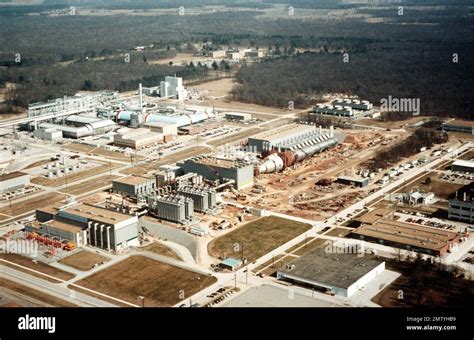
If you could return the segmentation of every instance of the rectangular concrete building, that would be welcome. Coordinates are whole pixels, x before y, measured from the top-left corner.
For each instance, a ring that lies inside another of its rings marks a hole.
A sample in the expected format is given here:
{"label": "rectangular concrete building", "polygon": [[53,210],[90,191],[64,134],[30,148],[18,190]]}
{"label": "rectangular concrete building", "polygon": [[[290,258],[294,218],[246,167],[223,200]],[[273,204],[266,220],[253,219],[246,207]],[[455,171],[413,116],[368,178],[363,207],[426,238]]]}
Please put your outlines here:
{"label": "rectangular concrete building", "polygon": [[220,181],[233,180],[235,189],[241,189],[252,185],[254,177],[254,165],[243,162],[207,156],[200,156],[194,158],[188,159],[179,164],[186,173],[196,173],[211,181]]}
{"label": "rectangular concrete building", "polygon": [[114,135],[114,144],[118,146],[131,148],[132,149],[140,149],[158,144],[163,142],[163,135],[159,133],[152,132],[148,129],[142,128],[136,129],[125,129],[119,130],[117,134]]}
{"label": "rectangular concrete building", "polygon": [[123,196],[137,197],[143,195],[153,192],[156,188],[156,179],[139,176],[127,176],[129,177],[120,178],[112,181],[112,187],[113,191]]}
{"label": "rectangular concrete building", "polygon": [[0,193],[3,193],[16,190],[24,187],[30,184],[30,175],[22,172],[11,172],[11,173],[0,175]]}
{"label": "rectangular concrete building", "polygon": [[454,161],[451,167],[451,170],[454,171],[465,172],[474,173],[474,161],[461,160],[457,160],[455,161]]}
{"label": "rectangular concrete building", "polygon": [[440,256],[449,251],[460,242],[460,234],[437,228],[428,227],[420,225],[391,220],[386,220],[382,219],[372,224],[364,224],[352,232],[350,236],[366,241],[373,242],[393,247],[425,253],[429,255],[435,255]]}
{"label": "rectangular concrete building", "polygon": [[320,290],[328,290],[338,295],[348,298],[379,275],[385,270],[385,262],[377,259],[373,256],[366,254],[362,257],[357,254],[343,253],[329,253],[325,251],[325,247],[321,246],[311,251],[291,262],[283,269],[277,270],[277,279],[283,280]]}
{"label": "rectangular concrete building", "polygon": [[469,185],[465,186],[456,192],[453,198],[449,199],[448,214],[448,218],[470,223],[474,223],[474,182],[471,182]]}
{"label": "rectangular concrete building", "polygon": [[337,182],[346,185],[350,185],[358,187],[364,187],[368,186],[368,179],[364,178],[346,177],[342,176],[337,178]]}
{"label": "rectangular concrete building", "polygon": [[443,132],[458,132],[465,133],[474,134],[474,121],[460,120],[452,120],[454,121],[447,122],[442,125],[442,128]]}
{"label": "rectangular concrete building", "polygon": [[77,245],[87,244],[108,250],[118,250],[125,247],[131,242],[136,242],[138,235],[138,217],[125,214],[89,204],[83,203],[75,203],[59,204],[36,210],[36,218],[40,225],[38,230],[34,230],[52,237],[56,237],[73,242]]}
{"label": "rectangular concrete building", "polygon": [[248,138],[249,148],[258,152],[263,152],[268,151],[274,148],[278,148],[287,145],[294,144],[298,140],[316,133],[318,129],[314,126],[301,124],[289,124],[270,131],[266,131],[256,135],[256,136]]}
{"label": "rectangular concrete building", "polygon": [[225,118],[229,120],[242,121],[247,121],[252,119],[252,117],[250,113],[231,112],[226,112],[225,114]]}

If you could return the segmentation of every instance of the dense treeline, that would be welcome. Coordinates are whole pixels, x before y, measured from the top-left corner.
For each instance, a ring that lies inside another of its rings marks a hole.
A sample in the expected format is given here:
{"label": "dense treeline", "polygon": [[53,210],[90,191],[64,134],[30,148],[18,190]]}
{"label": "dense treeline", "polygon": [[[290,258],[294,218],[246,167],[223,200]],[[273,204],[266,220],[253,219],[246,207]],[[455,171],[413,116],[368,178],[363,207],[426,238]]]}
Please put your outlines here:
{"label": "dense treeline", "polygon": [[[420,44],[372,44],[365,53],[349,53],[349,62],[344,63],[342,53],[309,53],[267,61],[241,68],[235,77],[239,83],[232,91],[234,99],[246,102],[279,107],[286,107],[289,101],[293,101],[297,107],[305,107],[316,102],[317,96],[326,93],[345,93],[369,100],[378,106],[383,98],[420,98],[421,114],[472,118],[471,108],[473,104],[472,87],[472,79],[474,79],[474,65],[471,56],[474,51],[473,44],[451,44],[447,42],[442,46],[425,43],[422,50]],[[452,63],[451,51],[457,51],[464,56],[462,62]]]}
{"label": "dense treeline", "polygon": [[404,158],[417,154],[422,147],[430,148],[435,144],[445,143],[448,139],[447,134],[430,128],[421,128],[416,130],[411,136],[399,143],[385,150],[378,152],[376,156],[368,162],[368,165],[371,170],[375,170],[380,168],[384,169],[400,161]]}
{"label": "dense treeline", "polygon": [[[334,91],[355,93],[376,103],[383,97],[392,96],[421,98],[423,112],[462,115],[472,104],[472,99],[467,94],[470,84],[466,79],[472,78],[473,24],[468,11],[461,15],[458,9],[428,13],[429,20],[440,16],[440,25],[415,25],[371,24],[358,19],[299,20],[295,18],[271,18],[259,15],[262,11],[214,12],[210,14],[180,16],[173,14],[150,16],[126,15],[102,16],[26,16],[27,13],[76,6],[79,12],[82,7],[140,9],[186,7],[214,4],[243,6],[252,5],[251,1],[206,0],[202,1],[186,0],[97,0],[47,0],[43,6],[0,7],[0,15],[4,14],[0,28],[0,66],[8,68],[0,73],[0,84],[10,81],[17,83],[22,90],[14,100],[23,105],[34,98],[44,100],[55,94],[61,96],[83,86],[92,89],[110,88],[128,89],[139,81],[145,82],[147,77],[160,77],[163,70],[147,65],[144,61],[170,57],[185,43],[213,42],[216,48],[223,45],[263,48],[271,47],[275,56],[283,58],[243,68],[237,76],[242,85],[233,90],[235,97],[243,101],[286,107],[290,99],[299,107],[317,101],[319,94]],[[326,0],[289,0],[284,2],[299,7],[323,8],[341,2]],[[127,67],[116,59],[125,53],[132,53],[133,66]],[[195,69],[186,71],[188,77],[206,79],[206,70]],[[297,48],[316,51],[312,54],[289,57]],[[134,46],[155,46],[138,55],[131,52]],[[349,64],[342,64],[342,51],[347,51],[350,56]],[[447,63],[454,53],[459,54],[459,64]],[[21,55],[21,63],[14,60],[17,55]],[[452,0],[457,4],[463,0]],[[174,73],[176,69],[165,70]],[[75,85],[66,85],[70,81]]]}
{"label": "dense treeline", "polygon": [[114,89],[120,91],[125,91],[137,89],[140,82],[145,86],[157,86],[164,77],[172,74],[176,74],[189,80],[206,78],[208,70],[202,67],[177,67],[166,65],[149,65],[140,59],[132,60],[128,64],[124,60],[90,61],[84,61],[66,65],[25,67],[13,73],[8,79],[21,87],[21,91],[16,91],[8,96],[7,103],[23,107],[32,102],[42,101],[76,93],[79,90],[91,90]]}

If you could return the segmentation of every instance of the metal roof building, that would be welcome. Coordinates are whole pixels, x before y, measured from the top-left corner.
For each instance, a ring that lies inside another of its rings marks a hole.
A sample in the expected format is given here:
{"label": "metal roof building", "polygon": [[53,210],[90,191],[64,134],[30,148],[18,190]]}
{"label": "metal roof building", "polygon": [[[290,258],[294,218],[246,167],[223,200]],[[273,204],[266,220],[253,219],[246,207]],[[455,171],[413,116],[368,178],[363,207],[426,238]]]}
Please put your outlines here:
{"label": "metal roof building", "polygon": [[288,264],[285,268],[277,271],[277,278],[279,279],[322,290],[328,290],[340,296],[349,297],[385,270],[385,262],[377,259],[371,255],[365,254],[342,253],[329,253],[325,251],[325,247],[321,246],[316,248]]}

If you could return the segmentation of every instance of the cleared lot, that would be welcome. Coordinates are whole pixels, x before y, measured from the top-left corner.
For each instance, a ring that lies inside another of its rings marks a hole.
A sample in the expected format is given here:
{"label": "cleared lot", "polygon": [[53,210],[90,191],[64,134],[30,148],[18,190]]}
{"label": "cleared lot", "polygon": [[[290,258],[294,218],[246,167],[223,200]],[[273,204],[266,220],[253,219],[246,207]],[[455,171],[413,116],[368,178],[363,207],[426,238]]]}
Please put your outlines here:
{"label": "cleared lot", "polygon": [[80,270],[85,271],[89,270],[93,268],[95,264],[100,264],[104,262],[108,262],[110,259],[104,256],[94,253],[87,251],[82,250],[72,255],[60,260],[58,262],[77,269]]}
{"label": "cleared lot", "polygon": [[154,307],[171,306],[189,297],[217,281],[215,277],[201,274],[193,272],[173,266],[142,256],[132,256],[117,264],[96,273],[77,282],[76,284],[114,297],[135,304],[139,304],[142,302],[136,299],[140,296],[145,297],[144,303],[146,307]]}
{"label": "cleared lot", "polygon": [[209,254],[217,258],[226,257],[231,257],[242,258],[242,256],[250,261],[257,259],[274,249],[310,229],[312,225],[282,218],[273,216],[261,218],[257,220],[246,224],[233,231],[210,242],[208,248]]}

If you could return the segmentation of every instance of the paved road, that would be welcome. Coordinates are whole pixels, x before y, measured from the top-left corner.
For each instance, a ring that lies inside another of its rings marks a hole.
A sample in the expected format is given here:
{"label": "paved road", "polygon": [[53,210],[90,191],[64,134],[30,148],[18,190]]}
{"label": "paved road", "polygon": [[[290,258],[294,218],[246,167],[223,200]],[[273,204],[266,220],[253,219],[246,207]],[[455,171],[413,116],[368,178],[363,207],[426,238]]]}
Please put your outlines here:
{"label": "paved road", "polygon": [[109,303],[81,293],[72,291],[73,290],[67,288],[33,276],[27,274],[5,266],[1,266],[0,276],[22,284],[29,287],[54,296],[78,305],[85,307],[115,307],[115,305]]}

